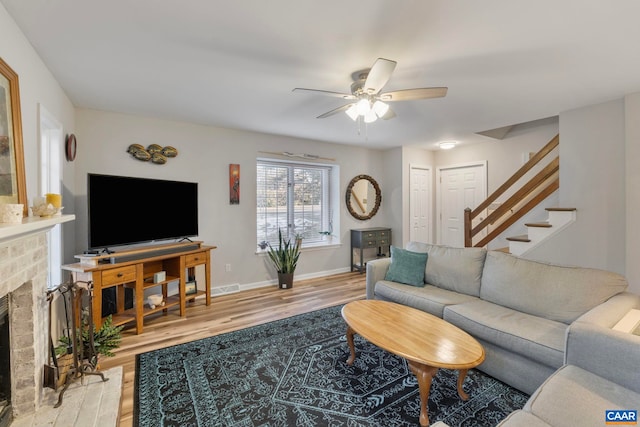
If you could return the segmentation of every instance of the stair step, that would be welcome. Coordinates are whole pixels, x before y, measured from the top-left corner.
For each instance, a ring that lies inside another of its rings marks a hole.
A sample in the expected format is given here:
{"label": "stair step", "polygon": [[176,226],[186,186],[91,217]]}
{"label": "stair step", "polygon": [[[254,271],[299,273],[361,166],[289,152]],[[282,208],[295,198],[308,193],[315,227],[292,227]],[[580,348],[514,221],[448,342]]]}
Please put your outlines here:
{"label": "stair step", "polygon": [[525,223],[525,226],[530,227],[549,228],[550,228],[553,226],[547,222],[541,222],[539,223]]}
{"label": "stair step", "polygon": [[527,235],[521,235],[519,236],[508,237],[505,239],[509,241],[520,242],[529,242],[531,241],[528,237]]}
{"label": "stair step", "polygon": [[553,207],[551,208],[545,208],[546,211],[575,211],[578,209],[574,208],[565,208]]}
{"label": "stair step", "polygon": [[501,248],[498,248],[494,250],[497,251],[509,254],[510,252],[510,251],[509,247],[505,247]]}

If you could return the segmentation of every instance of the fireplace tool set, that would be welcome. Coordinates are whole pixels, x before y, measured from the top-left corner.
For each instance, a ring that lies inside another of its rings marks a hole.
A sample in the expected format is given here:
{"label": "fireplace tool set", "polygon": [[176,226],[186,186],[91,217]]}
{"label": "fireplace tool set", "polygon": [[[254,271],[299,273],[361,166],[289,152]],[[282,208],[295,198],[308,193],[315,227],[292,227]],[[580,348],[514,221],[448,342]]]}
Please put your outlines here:
{"label": "fireplace tool set", "polygon": [[[71,280],[47,291],[47,299],[49,303],[49,361],[44,370],[44,385],[57,391],[59,381],[61,373],[59,368],[51,335],[51,305],[55,293],[60,292],[65,306],[66,329],[69,333],[69,347],[66,352],[72,355],[73,363],[66,375],[65,381],[57,402],[53,407],[58,408],[62,403],[64,393],[73,382],[78,380],[83,381],[85,375],[99,375],[103,381],[109,380],[96,368],[97,362],[97,354],[94,344],[94,330],[92,306],[93,290],[93,282],[75,281]],[[83,316],[83,308],[86,304],[88,311],[88,316]],[[83,337],[83,330],[87,331],[87,343]],[[71,306],[71,314],[68,313],[67,306]]]}

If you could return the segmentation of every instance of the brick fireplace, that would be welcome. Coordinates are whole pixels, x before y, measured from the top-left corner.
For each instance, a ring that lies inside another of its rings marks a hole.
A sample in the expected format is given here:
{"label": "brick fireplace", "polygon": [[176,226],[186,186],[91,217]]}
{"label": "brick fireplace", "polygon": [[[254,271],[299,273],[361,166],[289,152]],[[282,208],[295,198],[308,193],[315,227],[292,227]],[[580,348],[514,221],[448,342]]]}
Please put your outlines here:
{"label": "brick fireplace", "polygon": [[0,224],[0,297],[8,296],[9,345],[10,373],[10,400],[14,418],[35,412],[42,404],[44,391],[43,386],[43,374],[48,355],[48,306],[46,298],[48,267],[48,256],[47,231],[57,224],[73,220],[73,215],[42,219],[30,217],[24,219],[22,224]]}

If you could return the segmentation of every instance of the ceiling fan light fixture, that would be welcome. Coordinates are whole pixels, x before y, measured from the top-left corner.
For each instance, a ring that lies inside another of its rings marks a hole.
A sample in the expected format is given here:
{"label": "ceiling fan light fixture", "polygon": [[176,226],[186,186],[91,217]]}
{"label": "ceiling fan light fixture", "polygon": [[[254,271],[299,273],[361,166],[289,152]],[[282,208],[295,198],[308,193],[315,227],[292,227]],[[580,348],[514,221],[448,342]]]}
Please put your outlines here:
{"label": "ceiling fan light fixture", "polygon": [[364,122],[367,123],[371,123],[377,120],[378,117],[373,109],[370,109],[364,116]]}
{"label": "ceiling fan light fixture", "polygon": [[348,116],[354,121],[356,121],[359,115],[358,113],[358,109],[356,104],[353,104],[345,111]]}
{"label": "ceiling fan light fixture", "polygon": [[389,105],[381,101],[377,100],[373,105],[372,109],[378,117],[382,118],[387,113],[389,109]]}
{"label": "ceiling fan light fixture", "polygon": [[359,115],[364,116],[371,110],[371,106],[369,100],[365,98],[361,98],[357,103],[357,111]]}
{"label": "ceiling fan light fixture", "polygon": [[439,143],[439,147],[444,150],[452,149],[453,148],[457,145],[457,141],[444,141]]}

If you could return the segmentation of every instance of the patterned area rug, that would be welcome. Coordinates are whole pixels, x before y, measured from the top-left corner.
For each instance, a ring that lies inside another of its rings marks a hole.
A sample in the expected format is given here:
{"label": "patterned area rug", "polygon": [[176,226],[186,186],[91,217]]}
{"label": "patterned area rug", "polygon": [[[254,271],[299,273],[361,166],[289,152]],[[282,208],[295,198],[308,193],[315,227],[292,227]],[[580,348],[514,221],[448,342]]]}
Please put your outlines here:
{"label": "patterned area rug", "polygon": [[[333,307],[225,334],[137,355],[134,422],[137,427],[178,426],[283,426],[417,426],[420,409],[417,380],[403,359],[378,348],[356,335],[356,360],[353,366],[346,365],[349,351],[345,336],[346,326],[340,314],[341,307]],[[456,389],[457,372],[441,369],[433,380],[428,405],[430,422],[442,421],[451,426],[494,426],[509,413],[524,406],[528,396],[476,370],[469,371],[463,387],[471,397],[465,402],[458,397]]]}

